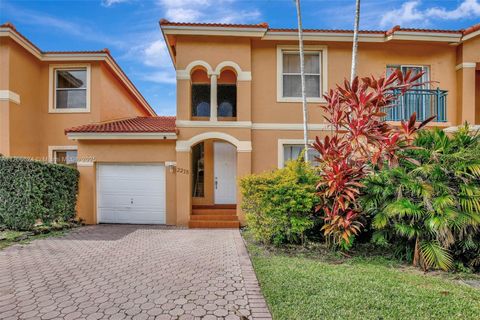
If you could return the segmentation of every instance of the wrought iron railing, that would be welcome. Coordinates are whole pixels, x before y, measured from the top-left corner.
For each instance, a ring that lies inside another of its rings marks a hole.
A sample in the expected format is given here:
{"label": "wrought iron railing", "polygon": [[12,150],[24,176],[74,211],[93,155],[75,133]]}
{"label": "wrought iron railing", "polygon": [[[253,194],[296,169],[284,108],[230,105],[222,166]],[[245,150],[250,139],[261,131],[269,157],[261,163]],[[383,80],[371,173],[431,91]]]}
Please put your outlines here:
{"label": "wrought iron railing", "polygon": [[412,113],[416,111],[417,117],[417,121],[422,121],[434,115],[437,117],[432,121],[439,122],[447,122],[446,116],[447,90],[442,90],[438,89],[412,89],[403,95],[399,96],[393,107],[387,109],[386,121],[400,121],[409,119]]}

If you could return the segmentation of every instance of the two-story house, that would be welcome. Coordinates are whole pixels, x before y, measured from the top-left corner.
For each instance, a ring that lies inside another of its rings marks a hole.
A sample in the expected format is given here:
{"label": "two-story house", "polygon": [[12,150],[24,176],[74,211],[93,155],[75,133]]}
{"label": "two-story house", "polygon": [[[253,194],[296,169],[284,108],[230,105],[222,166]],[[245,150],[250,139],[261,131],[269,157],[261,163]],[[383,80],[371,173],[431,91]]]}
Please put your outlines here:
{"label": "two-story house", "polygon": [[[242,176],[282,167],[287,160],[297,157],[302,148],[303,138],[302,109],[300,97],[300,77],[297,33],[295,29],[272,29],[265,23],[253,25],[178,23],[161,20],[160,26],[177,74],[177,118],[152,116],[105,122],[95,118],[80,126],[64,126],[68,140],[78,148],[80,183],[78,215],[88,222],[164,223],[197,227],[235,227],[244,220],[240,207],[241,197],[236,181]],[[420,119],[436,115],[433,125],[450,131],[466,121],[472,124],[480,124],[480,24],[464,30],[434,30],[394,28],[387,31],[360,31],[358,74],[379,76],[396,69],[424,72],[423,80],[426,84],[402,97],[386,119],[397,123],[415,111]],[[304,30],[306,83],[307,87],[310,138],[326,136],[330,130],[318,106],[324,103],[323,94],[349,76],[353,32],[348,30]],[[44,89],[51,94],[56,92],[51,89]]]}

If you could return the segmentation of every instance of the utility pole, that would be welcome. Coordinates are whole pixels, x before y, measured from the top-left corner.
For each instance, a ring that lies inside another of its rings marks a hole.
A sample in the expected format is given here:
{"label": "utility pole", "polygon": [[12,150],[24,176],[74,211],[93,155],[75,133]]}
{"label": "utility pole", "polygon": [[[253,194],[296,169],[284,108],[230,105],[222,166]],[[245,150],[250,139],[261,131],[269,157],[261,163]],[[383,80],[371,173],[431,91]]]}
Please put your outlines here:
{"label": "utility pole", "polygon": [[300,0],[295,0],[297,12],[298,29],[299,47],[300,64],[301,84],[302,105],[303,109],[303,122],[304,144],[305,145],[304,156],[305,162],[308,162],[308,111],[307,106],[305,85],[304,62],[304,54],[303,39],[302,22],[301,15]]}
{"label": "utility pole", "polygon": [[352,56],[352,60],[351,73],[350,82],[352,83],[356,75],[357,63],[358,40],[359,25],[360,15],[360,0],[356,0],[356,8],[355,12],[354,31],[353,41]]}

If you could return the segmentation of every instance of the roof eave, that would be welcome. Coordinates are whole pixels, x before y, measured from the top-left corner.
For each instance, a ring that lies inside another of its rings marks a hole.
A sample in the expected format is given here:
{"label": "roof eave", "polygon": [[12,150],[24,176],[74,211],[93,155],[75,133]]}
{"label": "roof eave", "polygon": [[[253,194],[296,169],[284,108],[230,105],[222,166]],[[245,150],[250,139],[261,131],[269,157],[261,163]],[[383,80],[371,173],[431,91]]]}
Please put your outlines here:
{"label": "roof eave", "polygon": [[124,132],[67,132],[67,138],[70,140],[176,140],[178,135],[174,132],[130,132],[132,133]]}

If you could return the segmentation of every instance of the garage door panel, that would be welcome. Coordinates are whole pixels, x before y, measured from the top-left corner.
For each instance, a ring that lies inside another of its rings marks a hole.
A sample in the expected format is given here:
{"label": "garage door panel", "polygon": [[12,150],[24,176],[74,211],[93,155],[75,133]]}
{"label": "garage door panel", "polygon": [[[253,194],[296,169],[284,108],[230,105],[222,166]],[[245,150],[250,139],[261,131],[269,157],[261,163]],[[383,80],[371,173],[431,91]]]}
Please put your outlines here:
{"label": "garage door panel", "polygon": [[150,224],[165,223],[166,207],[165,168],[163,165],[147,165],[99,164],[97,168],[98,194],[97,202],[98,206],[98,217],[100,223],[127,223]]}

